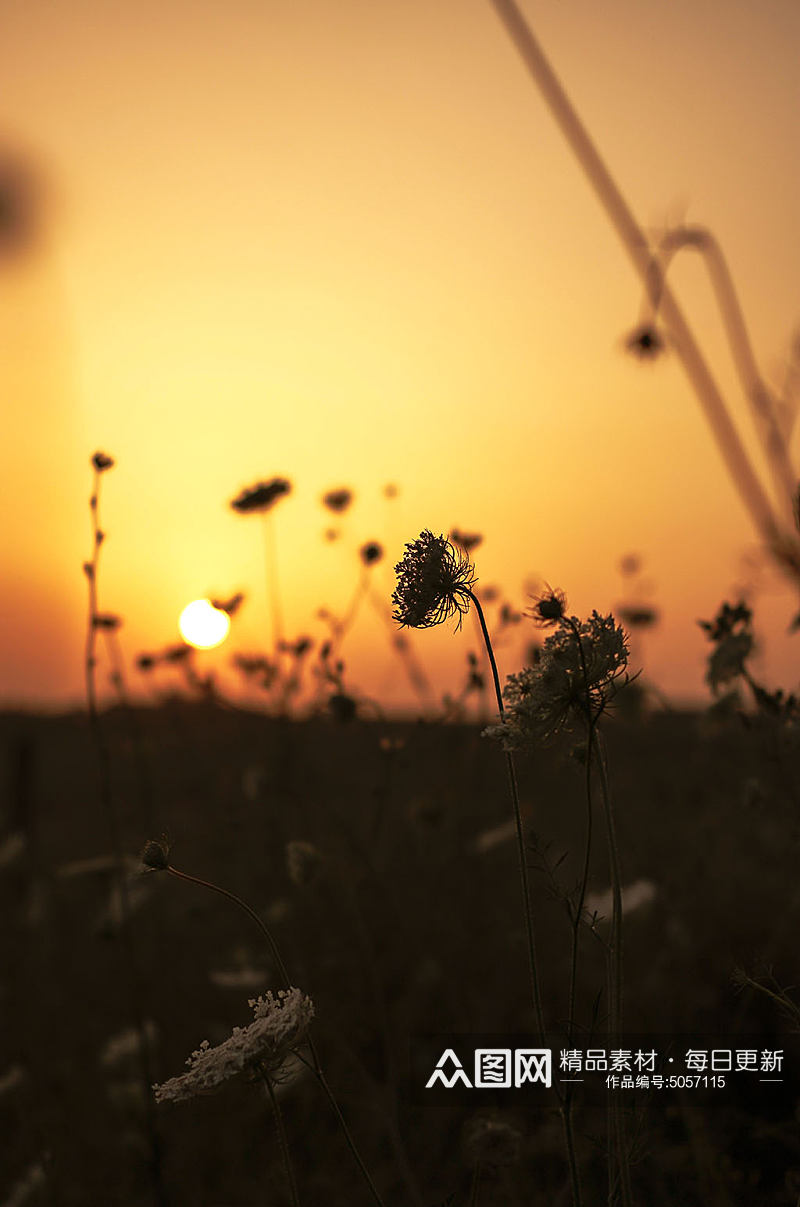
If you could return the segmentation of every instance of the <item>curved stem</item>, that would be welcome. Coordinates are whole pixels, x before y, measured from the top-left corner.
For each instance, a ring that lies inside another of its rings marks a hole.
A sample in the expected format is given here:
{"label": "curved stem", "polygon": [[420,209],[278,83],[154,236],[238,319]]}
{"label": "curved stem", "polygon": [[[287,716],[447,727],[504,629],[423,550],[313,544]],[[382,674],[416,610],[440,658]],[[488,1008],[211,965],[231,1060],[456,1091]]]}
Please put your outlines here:
{"label": "curved stem", "polygon": [[653,308],[657,309],[667,267],[676,253],[683,248],[697,251],[703,255],[725,329],[735,368],[752,409],[758,433],[764,444],[777,495],[783,502],[786,518],[791,520],[797,482],[789,457],[787,443],[777,418],[774,399],[760,373],[739,299],[726,259],[715,236],[706,227],[692,226],[671,231],[661,241],[659,249],[662,254],[662,263],[651,291]]}
{"label": "curved stem", "polygon": [[285,966],[276,943],[271,933],[259,916],[245,901],[235,894],[213,883],[180,871],[171,865],[166,868],[168,873],[180,879],[208,889],[221,895],[235,904],[247,914],[255,923],[269,944],[271,952],[283,981],[287,989],[292,986]]}
{"label": "curved stem", "polygon": [[[518,854],[527,942],[532,1000],[538,1028],[543,1043],[545,1036],[545,1025],[539,980],[535,938],[524,832],[514,760],[510,751],[506,751],[505,755],[516,830]],[[498,708],[501,719],[505,717],[505,712],[496,662],[482,607],[476,595],[470,590],[469,595],[477,612],[492,672]]]}
{"label": "curved stem", "polygon": [[267,1091],[275,1120],[284,1167],[290,1190],[293,1207],[300,1207],[300,1201],[296,1182],[282,1114],[278,1100],[271,1082],[268,1076],[263,1071],[261,1075]]}
{"label": "curved stem", "polygon": [[[256,912],[239,896],[213,883],[180,871],[170,865],[166,869],[168,873],[182,880],[204,887],[221,895],[235,904],[247,914],[256,924],[268,943],[282,978],[288,989],[290,985],[288,974],[273,936]],[[344,1134],[346,1141],[377,1204],[381,1207],[385,1207],[355,1144],[337,1101],[324,1075],[316,1047],[310,1035],[307,1040],[313,1063],[310,1065],[300,1057],[306,1065],[310,1067],[329,1100]]]}
{"label": "curved stem", "polygon": [[[652,283],[653,264],[648,242],[557,77],[514,0],[490,0],[596,193],[646,288]],[[781,542],[780,526],[735,428],[722,395],[679,305],[666,282],[661,280],[661,309],[674,345],[711,429],[731,478],[761,537],[771,549]]]}

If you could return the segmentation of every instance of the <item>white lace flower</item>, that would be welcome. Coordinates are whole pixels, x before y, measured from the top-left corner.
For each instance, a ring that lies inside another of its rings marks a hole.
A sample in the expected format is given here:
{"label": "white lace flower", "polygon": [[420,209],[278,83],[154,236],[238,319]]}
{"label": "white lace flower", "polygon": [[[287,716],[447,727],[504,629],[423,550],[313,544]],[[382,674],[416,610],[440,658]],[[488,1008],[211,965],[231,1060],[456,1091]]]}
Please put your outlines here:
{"label": "white lace flower", "polygon": [[245,1028],[234,1027],[231,1037],[213,1048],[206,1039],[187,1061],[189,1071],[153,1088],[157,1102],[180,1102],[196,1095],[214,1091],[224,1082],[247,1071],[261,1070],[273,1079],[290,1055],[304,1039],[314,1014],[314,1007],[310,999],[297,988],[291,988],[274,995],[270,992],[248,1002],[254,1012],[254,1021]]}

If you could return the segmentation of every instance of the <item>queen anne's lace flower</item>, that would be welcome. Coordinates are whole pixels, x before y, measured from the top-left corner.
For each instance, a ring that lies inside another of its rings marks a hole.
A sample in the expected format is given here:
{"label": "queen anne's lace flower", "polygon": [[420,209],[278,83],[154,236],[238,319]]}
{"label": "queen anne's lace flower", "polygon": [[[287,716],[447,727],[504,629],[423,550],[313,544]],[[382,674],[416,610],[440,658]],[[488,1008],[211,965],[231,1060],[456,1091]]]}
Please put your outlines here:
{"label": "queen anne's lace flower", "polygon": [[224,1082],[245,1072],[260,1070],[273,1079],[288,1057],[304,1039],[314,1014],[312,1001],[296,987],[274,995],[270,992],[248,1002],[254,1011],[254,1021],[245,1028],[234,1027],[231,1037],[213,1048],[206,1039],[187,1061],[188,1072],[154,1087],[156,1102],[179,1102],[197,1095],[214,1091]]}
{"label": "queen anne's lace flower", "polygon": [[462,617],[469,609],[475,577],[474,567],[465,553],[457,549],[443,536],[434,536],[430,530],[424,530],[416,540],[406,544],[406,552],[395,568],[398,577],[397,586],[392,598],[394,619],[402,626],[425,628],[434,626],[457,614],[459,627]]}
{"label": "queen anne's lace flower", "polygon": [[504,691],[505,717],[500,723],[487,728],[486,735],[499,739],[508,750],[540,744],[578,723],[594,722],[606,707],[616,690],[620,679],[625,678],[629,651],[623,630],[615,621],[613,615],[602,616],[595,610],[587,622],[562,619],[560,628],[546,640],[536,664],[508,677]]}

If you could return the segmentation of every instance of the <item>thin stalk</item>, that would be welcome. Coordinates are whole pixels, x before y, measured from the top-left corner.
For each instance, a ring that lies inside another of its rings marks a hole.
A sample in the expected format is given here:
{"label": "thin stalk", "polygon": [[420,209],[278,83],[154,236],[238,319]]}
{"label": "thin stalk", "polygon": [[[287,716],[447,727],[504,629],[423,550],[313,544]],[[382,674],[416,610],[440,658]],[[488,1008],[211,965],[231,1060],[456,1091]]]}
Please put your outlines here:
{"label": "thin stalk", "polygon": [[85,675],[88,713],[91,733],[97,756],[100,800],[107,821],[115,865],[115,877],[120,901],[120,928],[129,982],[128,986],[129,1002],[138,1039],[137,1060],[144,1093],[145,1127],[150,1150],[148,1167],[154,1203],[159,1207],[165,1207],[168,1200],[163,1182],[161,1141],[157,1127],[151,1089],[154,1079],[149,1038],[144,1024],[143,993],[130,922],[131,910],[122,846],[121,830],[112,788],[110,752],[100,720],[96,686],[96,641],[98,608],[97,585],[100,551],[104,538],[99,519],[99,498],[101,471],[95,466],[90,506],[92,521],[93,549],[91,561],[83,565],[89,588],[87,635],[85,653]]}
{"label": "thin stalk", "polygon": [[313,1063],[309,1064],[302,1056],[297,1056],[314,1074],[327,1097],[336,1117],[352,1155],[358,1166],[375,1202],[381,1207],[386,1207],[376,1187],[354,1141],[342,1112],[319,1064],[318,1058],[309,1038],[309,1047],[311,1051]]}
{"label": "thin stalk", "polygon": [[[612,885],[612,936],[610,956],[610,1029],[612,1037],[617,1043],[621,1042],[623,1023],[623,947],[621,875],[617,838],[608,781],[605,753],[598,734],[596,754],[601,790],[601,797],[606,824],[608,851]],[[622,1207],[630,1207],[633,1202],[621,1105],[614,1096],[614,1128],[618,1157]]]}
{"label": "thin stalk", "polygon": [[765,449],[777,497],[782,500],[785,517],[791,521],[797,482],[789,457],[787,443],[777,418],[774,397],[760,374],[739,298],[726,259],[718,242],[712,233],[704,227],[692,226],[669,232],[660,242],[662,261],[656,273],[652,294],[653,310],[657,310],[667,266],[676,252],[683,248],[694,249],[703,255],[722,319],[736,371],[751,407],[757,430]]}
{"label": "thin stalk", "polygon": [[272,617],[272,647],[275,660],[279,658],[283,635],[282,612],[277,567],[277,559],[275,533],[271,513],[266,511],[263,515],[263,526],[265,569],[265,575],[267,596],[270,601]]}
{"label": "thin stalk", "polygon": [[[298,1058],[311,1069],[329,1100],[342,1130],[349,1148],[365,1180],[376,1203],[381,1207],[385,1206],[359,1153],[337,1101],[324,1075],[315,1044],[309,1035],[307,1041],[313,1064],[309,1065],[303,1058]],[[291,983],[284,963],[272,934],[255,911],[238,895],[213,883],[180,871],[170,865],[164,870],[182,880],[204,887],[221,895],[234,903],[254,921],[267,941],[284,983],[289,988]]]}
{"label": "thin stalk", "polygon": [[271,1082],[268,1076],[262,1072],[262,1076],[272,1109],[279,1141],[285,1171],[290,1190],[293,1207],[300,1207],[300,1201],[286,1133],[282,1114],[278,1100]]}
{"label": "thin stalk", "polygon": [[192,875],[183,872],[170,865],[165,870],[172,876],[208,889],[221,895],[235,904],[247,914],[255,923],[267,941],[283,982],[287,989],[292,986],[285,966],[276,943],[271,933],[257,913],[241,898],[234,893],[213,883]]}
{"label": "thin stalk", "polygon": [[469,1207],[478,1207],[479,1194],[482,1170],[481,1162],[477,1162],[474,1169],[471,1189],[469,1203]]}
{"label": "thin stalk", "polygon": [[[514,0],[490,0],[546,102],[552,115],[570,145],[646,288],[652,285],[653,263],[647,239]],[[725,402],[703,354],[681,309],[666,281],[661,282],[661,311],[676,350],[707,420],[734,485],[763,540],[770,549],[780,545],[781,528],[732,421]]]}
{"label": "thin stalk", "polygon": [[[543,1042],[546,1034],[539,979],[534,925],[533,920],[524,831],[520,805],[515,765],[511,751],[506,751],[505,755],[514,814],[527,942],[532,1000],[538,1028]],[[505,712],[497,666],[483,610],[478,597],[470,590],[469,595],[475,607],[479,620],[491,668],[500,718],[504,720]]]}

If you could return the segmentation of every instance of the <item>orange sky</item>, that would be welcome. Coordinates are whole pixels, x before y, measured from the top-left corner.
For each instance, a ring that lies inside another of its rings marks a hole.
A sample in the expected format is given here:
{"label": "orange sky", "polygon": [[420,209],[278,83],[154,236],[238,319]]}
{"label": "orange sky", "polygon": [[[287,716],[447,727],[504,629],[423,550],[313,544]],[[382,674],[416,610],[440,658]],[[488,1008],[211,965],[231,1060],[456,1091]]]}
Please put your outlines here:
{"label": "orange sky", "polygon": [[[566,588],[573,610],[608,609],[621,599],[620,556],[638,551],[663,621],[642,647],[646,671],[673,699],[702,695],[704,641],[696,627],[742,579],[742,556],[758,542],[677,361],[643,365],[621,354],[622,339],[639,317],[641,289],[620,245],[487,0],[336,1],[114,4],[0,0],[0,147],[34,157],[49,187],[48,223],[35,259],[0,264],[0,384],[3,400],[2,700],[62,704],[81,698],[90,453],[102,447],[119,461],[104,481],[101,606],[124,615],[128,655],[176,641],[178,613],[191,598],[241,589],[250,595],[228,643],[203,663],[223,668],[234,649],[255,650],[268,624],[258,520],[234,516],[227,503],[244,485],[278,474],[292,479],[295,492],[274,512],[287,632],[321,634],[316,608],[344,609],[358,577],[357,545],[372,538],[386,542],[392,564],[421,527],[483,531],[478,573],[520,603],[533,575]],[[797,162],[800,9],[794,0],[677,0],[663,7],[622,0],[527,1],[524,10],[642,224],[650,230],[684,220],[709,226],[726,250],[765,376],[779,381],[798,316],[800,173]],[[670,274],[750,443],[750,427],[700,260],[685,253]],[[791,688],[799,678],[800,646],[781,635],[797,604],[769,574],[755,603],[765,680]],[[344,648],[353,683],[386,699],[409,698],[380,626],[365,614]],[[458,689],[473,629],[419,634],[415,646],[440,691]],[[326,546],[320,494],[342,484],[358,495],[339,542]],[[518,668],[514,649],[503,650],[504,673]],[[399,499],[383,500],[384,483],[399,483]],[[388,596],[392,581],[383,566],[375,579]]]}

